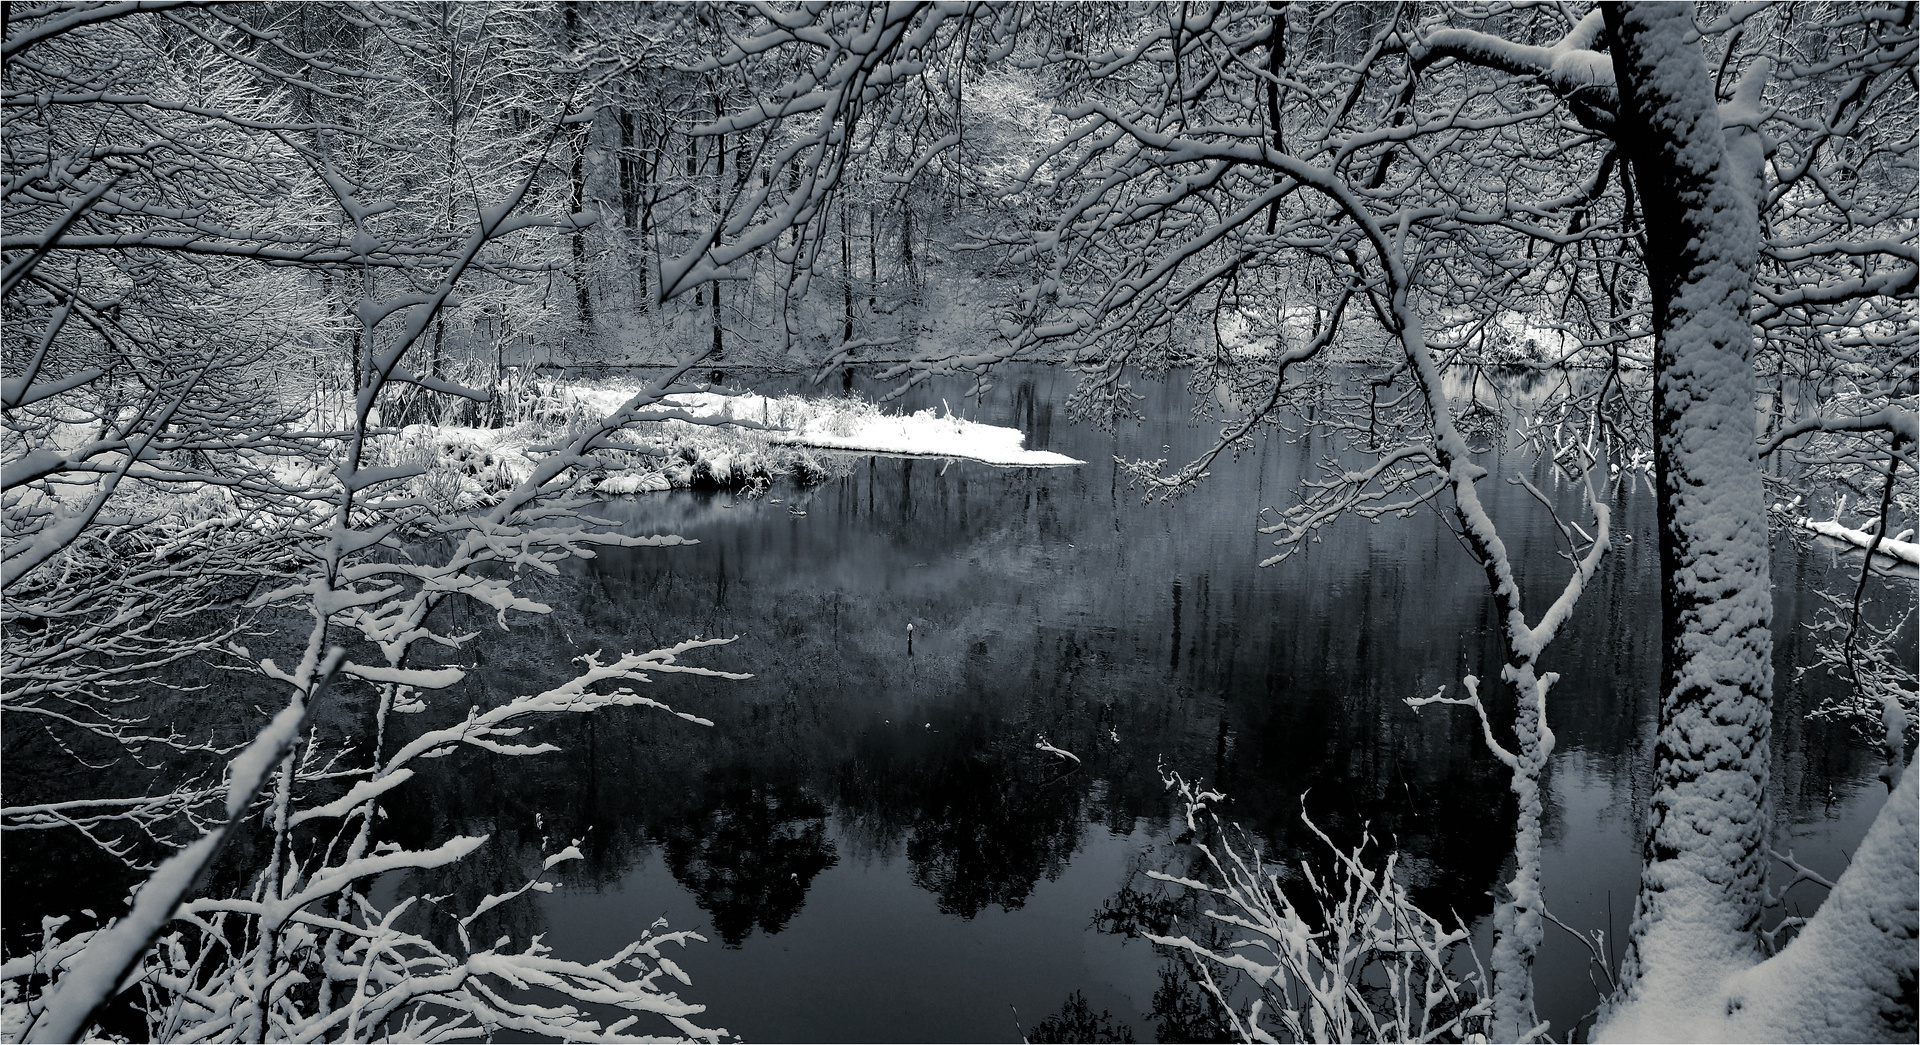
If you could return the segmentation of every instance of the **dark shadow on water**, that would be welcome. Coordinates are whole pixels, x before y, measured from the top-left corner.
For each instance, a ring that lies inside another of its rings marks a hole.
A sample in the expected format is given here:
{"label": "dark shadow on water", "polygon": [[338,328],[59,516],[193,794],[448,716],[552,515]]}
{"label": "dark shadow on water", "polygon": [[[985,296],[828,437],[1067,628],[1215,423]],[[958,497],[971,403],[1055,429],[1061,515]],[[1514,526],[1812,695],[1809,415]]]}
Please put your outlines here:
{"label": "dark shadow on water", "polygon": [[[1398,851],[1416,901],[1429,910],[1483,919],[1512,845],[1507,781],[1467,712],[1404,705],[1469,675],[1498,678],[1500,645],[1481,574],[1435,514],[1340,524],[1285,564],[1256,567],[1273,549],[1255,529],[1336,446],[1276,432],[1216,468],[1202,491],[1169,504],[1142,505],[1113,457],[1191,457],[1208,443],[1180,376],[1136,382],[1146,420],[1108,435],[1064,420],[1071,373],[1011,368],[977,399],[963,382],[927,384],[890,409],[958,404],[970,418],[1022,428],[1029,444],[1086,460],[1078,469],[1026,470],[877,458],[806,491],[778,485],[763,498],[680,492],[608,501],[601,513],[634,534],[680,533],[700,543],[673,549],[612,549],[525,588],[554,611],[498,631],[491,612],[449,606],[435,627],[483,636],[447,660],[472,668],[480,703],[554,686],[581,652],[655,648],[695,635],[738,637],[699,662],[755,675],[745,683],[662,675],[646,695],[713,721],[710,729],[638,707],[531,730],[563,753],[515,760],[464,752],[428,764],[381,831],[406,845],[483,832],[493,841],[438,880],[393,887],[451,895],[449,910],[526,882],[547,854],[577,838],[587,859],[559,866],[560,890],[495,909],[481,932],[545,933],[553,947],[605,957],[662,916],[715,938],[678,959],[721,1024],[744,1037],[789,1040],[988,1040],[1012,1038],[1011,1004],[1035,1024],[1147,1039],[1216,1040],[1223,1028],[1188,971],[1121,927],[1153,916],[1138,870],[1175,864],[1182,829],[1160,781],[1161,767],[1217,785],[1270,862],[1323,850],[1300,822],[1301,805],[1341,845],[1367,833]],[[1562,673],[1549,717],[1560,743],[1550,785],[1548,886],[1556,914],[1578,928],[1624,928],[1631,911],[1659,653],[1650,502],[1643,491],[1623,493],[1615,529],[1632,537],[1609,556],[1545,667]],[[1776,813],[1802,855],[1855,844],[1872,757],[1833,730],[1804,722],[1827,681],[1781,671],[1776,719]],[[1482,494],[1507,537],[1537,615],[1565,575],[1559,535],[1491,455]],[[24,916],[125,886],[69,875],[57,845],[7,839],[8,941],[30,931]],[[1551,937],[1541,967],[1542,1013],[1562,1029],[1593,1004],[1582,952]],[[1825,564],[1786,548],[1776,555],[1782,662],[1795,658]],[[459,719],[465,705],[402,721],[401,732]],[[1536,482],[1571,509],[1574,492],[1537,473]],[[342,702],[342,727],[366,708]],[[1041,736],[1078,763],[1035,747]],[[1511,696],[1489,686],[1496,714]]]}
{"label": "dark shadow on water", "polygon": [[736,765],[714,771],[694,790],[700,799],[696,807],[655,827],[652,835],[665,851],[667,865],[678,882],[692,893],[724,943],[737,948],[756,927],[769,935],[779,933],[805,902],[808,888],[820,873],[838,862],[835,846],[825,836],[826,807],[797,788],[759,782],[748,766]]}

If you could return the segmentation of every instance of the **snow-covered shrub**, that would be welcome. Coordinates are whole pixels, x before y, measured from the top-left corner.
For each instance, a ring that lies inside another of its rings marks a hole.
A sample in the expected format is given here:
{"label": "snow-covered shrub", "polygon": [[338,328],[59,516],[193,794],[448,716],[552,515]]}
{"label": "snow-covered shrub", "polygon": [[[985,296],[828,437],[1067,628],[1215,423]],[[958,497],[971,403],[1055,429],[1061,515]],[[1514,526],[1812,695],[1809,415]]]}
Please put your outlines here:
{"label": "snow-covered shrub", "polygon": [[1825,698],[1809,716],[1844,723],[1863,738],[1879,745],[1886,761],[1888,781],[1905,763],[1920,728],[1920,686],[1916,680],[1914,652],[1915,614],[1912,583],[1904,578],[1892,578],[1896,591],[1892,612],[1833,591],[1815,591],[1822,602],[1809,629],[1816,635],[1814,664],[1802,669],[1821,668],[1846,688]]}
{"label": "snow-covered shrub", "polygon": [[[1200,943],[1188,935],[1145,934],[1147,939],[1197,958],[1196,971],[1236,1035],[1243,1041],[1348,1042],[1426,1042],[1480,1040],[1492,1008],[1466,926],[1448,927],[1415,905],[1396,872],[1397,854],[1389,854],[1378,868],[1368,866],[1370,837],[1350,850],[1340,848],[1302,812],[1301,820],[1334,857],[1333,874],[1318,876],[1307,861],[1299,865],[1300,880],[1316,901],[1317,911],[1302,910],[1282,885],[1288,869],[1266,864],[1241,828],[1223,823],[1210,805],[1225,796],[1163,772],[1167,787],[1178,792],[1206,874],[1204,880],[1148,871],[1149,876],[1218,903],[1204,915],[1232,941],[1224,949]],[[1244,1008],[1237,1002],[1249,993],[1253,999]]]}
{"label": "snow-covered shrub", "polygon": [[595,456],[607,460],[603,478],[587,484],[603,493],[628,493],[627,484],[638,484],[645,489],[721,489],[747,491],[763,490],[776,480],[786,479],[802,485],[816,484],[846,473],[846,457],[801,446],[770,441],[760,429],[689,423],[673,420],[647,424],[621,433],[623,447],[598,449]]}
{"label": "snow-covered shrub", "polygon": [[[230,763],[223,821],[161,865],[135,895],[130,912],[99,929],[61,936],[67,918],[48,918],[39,947],[0,965],[4,1004],[0,1041],[51,1040],[41,1024],[85,1030],[94,1005],[119,981],[137,986],[150,1041],[460,1040],[508,1031],[567,1040],[652,1041],[651,1032],[628,1033],[643,1017],[659,1019],[689,1040],[715,1041],[726,1034],[691,1022],[704,1007],[683,1001],[662,979],[691,983],[665,950],[705,939],[657,922],[613,955],[591,962],[559,957],[539,941],[473,940],[468,929],[486,912],[528,894],[553,891],[552,869],[583,856],[576,841],[545,857],[541,869],[518,888],[488,896],[469,911],[449,914],[432,897],[412,896],[378,907],[363,884],[391,872],[428,872],[463,859],[487,842],[486,836],[458,836],[421,851],[370,838],[380,801],[414,776],[410,764],[469,746],[503,755],[538,755],[556,748],[513,741],[539,718],[623,707],[669,708],[619,683],[644,683],[650,674],[675,672],[743,678],[677,663],[678,655],[731,641],[697,640],[602,662],[598,653],[577,658],[585,667],[577,676],[543,693],[519,697],[401,742],[391,740],[363,780],[332,801],[297,803],[288,787],[270,788],[269,777],[318,777],[332,770],[340,754],[304,737],[307,703],[299,697]],[[270,792],[266,815],[293,865],[273,858],[248,895],[183,896],[261,793]],[[409,686],[388,684],[382,713],[425,710]],[[357,670],[334,651],[313,693],[320,697],[337,675]],[[606,1026],[579,1005],[625,1010],[628,1016]],[[458,672],[410,673],[450,683]],[[442,946],[448,920],[458,946]]]}
{"label": "snow-covered shrub", "polygon": [[827,401],[824,409],[818,408],[810,410],[798,403],[783,403],[790,411],[791,419],[783,427],[801,428],[808,421],[824,413],[826,417],[826,429],[835,435],[848,436],[854,433],[862,423],[879,414],[878,408],[871,402],[853,397]]}

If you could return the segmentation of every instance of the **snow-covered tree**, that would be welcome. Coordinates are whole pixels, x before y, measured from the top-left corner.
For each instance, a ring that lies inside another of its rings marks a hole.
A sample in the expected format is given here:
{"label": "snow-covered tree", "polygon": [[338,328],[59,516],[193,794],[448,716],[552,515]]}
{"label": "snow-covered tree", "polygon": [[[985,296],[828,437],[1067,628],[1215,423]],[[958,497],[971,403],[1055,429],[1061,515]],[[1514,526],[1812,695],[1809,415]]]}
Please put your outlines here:
{"label": "snow-covered tree", "polygon": [[[1610,502],[1623,482],[1649,481],[1658,493],[1665,636],[1658,761],[1643,886],[1621,986],[1602,1031],[1720,1034],[1675,1020],[1762,958],[1772,666],[1767,517],[1760,457],[1811,433],[1829,441],[1780,478],[1814,499],[1835,471],[1873,478],[1887,508],[1915,440],[1914,12],[1910,5],[1553,8],[1527,5],[1125,5],[1089,17],[1075,8],[853,4],[760,10],[764,21],[715,64],[814,60],[728,126],[793,125],[769,189],[744,198],[681,269],[721,273],[762,248],[820,227],[875,119],[971,59],[1043,75],[1062,131],[1033,154],[1000,230],[988,239],[1038,270],[998,351],[927,355],[901,374],[976,370],[1034,351],[1062,352],[1085,373],[1075,408],[1099,422],[1127,416],[1131,372],[1190,364],[1202,413],[1221,419],[1217,446],[1184,466],[1138,461],[1134,471],[1149,492],[1180,493],[1201,480],[1217,454],[1250,450],[1253,434],[1303,414],[1339,448],[1273,527],[1284,556],[1324,525],[1445,504],[1467,549],[1485,568],[1507,647],[1499,677],[1516,692],[1512,726],[1491,722],[1472,676],[1465,696],[1416,698],[1472,707],[1518,798],[1517,867],[1496,911],[1491,1035],[1510,1040],[1537,1034],[1530,974],[1546,912],[1538,861],[1541,775],[1554,745],[1546,714],[1554,677],[1537,666],[1609,547]],[[1568,541],[1562,578],[1521,577],[1475,487],[1487,474],[1472,456],[1517,415],[1512,432],[1565,482],[1534,494]],[[1877,901],[1888,1001],[1834,1032],[1878,1039],[1912,1024],[1911,872],[1897,892],[1849,891],[1853,908]],[[1482,373],[1502,366],[1545,378],[1523,401],[1483,403]],[[965,138],[960,132],[923,143],[888,173],[911,179]],[[1904,730],[1913,694],[1879,675],[1890,733]],[[1911,819],[1894,815],[1874,830],[1910,833],[1890,851],[1912,850]],[[1790,390],[1781,376],[1796,365],[1816,376]],[[1763,396],[1756,373],[1772,366],[1776,388]]]}
{"label": "snow-covered tree", "polygon": [[[517,285],[547,268],[539,249],[585,223],[573,210],[540,207],[564,139],[591,119],[586,89],[495,98],[522,126],[469,139],[455,103],[480,90],[456,68],[440,81],[352,62],[378,52],[447,57],[420,44],[459,30],[400,7],[265,8],[248,14],[124,4],[9,7],[5,40],[7,253],[6,512],[7,713],[83,759],[77,738],[129,759],[164,745],[174,777],[135,797],[93,793],[8,806],[7,829],[77,829],[146,874],[124,914],[86,930],[49,918],[40,947],[5,961],[6,1036],[23,1040],[78,1041],[112,998],[133,991],[154,1040],[457,1039],[504,1031],[580,1040],[716,1036],[666,981],[688,982],[666,950],[698,938],[656,924],[619,952],[593,962],[560,957],[538,942],[474,938],[476,919],[523,894],[552,889],[551,870],[581,854],[559,841],[525,884],[451,913],[418,896],[378,905],[370,882],[393,871],[428,872],[469,856],[487,839],[465,834],[413,850],[383,838],[377,823],[423,761],[468,746],[511,758],[555,750],[523,735],[546,718],[662,704],[634,688],[666,673],[738,678],[681,660],[727,640],[695,640],[645,652],[586,651],[558,685],[485,707],[454,699],[460,650],[475,638],[433,624],[433,609],[455,599],[486,607],[499,622],[547,608],[515,590],[514,577],[610,546],[673,546],[678,537],[622,535],[591,518],[576,483],[615,430],[645,418],[698,352],[606,418],[564,426],[484,512],[448,501],[424,480],[432,455],[395,429],[415,390],[488,404],[498,390],[466,387],[438,373],[441,321],[468,286]],[[138,683],[183,657],[218,657],[248,678],[240,706],[188,716],[205,735],[183,736],[162,700],[129,706]],[[349,686],[372,691],[372,733],[341,727],[328,704]],[[344,370],[344,382],[304,381],[306,353]],[[239,863],[237,889],[209,885],[217,859]],[[513,9],[474,11],[508,40]],[[444,148],[415,150],[404,137],[425,127]],[[205,775],[181,780],[181,761],[198,757]]]}
{"label": "snow-covered tree", "polygon": [[[465,939],[454,952],[369,902],[367,874],[456,860],[476,842],[401,853],[376,840],[380,803],[424,759],[461,744],[526,755],[516,731],[543,716],[647,702],[620,682],[676,670],[688,646],[588,660],[573,681],[458,720],[401,728],[460,682],[460,635],[435,630],[434,606],[463,599],[508,616],[543,609],[500,576],[627,541],[582,518],[574,481],[696,361],[757,324],[818,365],[903,336],[953,264],[929,243],[965,241],[982,270],[1020,283],[990,340],[916,347],[901,382],[1031,357],[1064,360],[1084,376],[1072,408],[1099,425],[1129,416],[1132,375],[1183,366],[1218,440],[1194,461],[1130,463],[1147,496],[1181,496],[1264,434],[1305,423],[1326,449],[1323,471],[1266,522],[1281,563],[1329,525],[1439,508],[1485,573],[1504,651],[1450,692],[1407,697],[1473,713],[1516,798],[1515,866],[1495,905],[1487,1032],[1505,1040],[1538,1035],[1531,976],[1549,907],[1539,872],[1543,776],[1554,749],[1547,653],[1610,548],[1612,511],[1626,483],[1656,491],[1665,633],[1658,744],[1641,896],[1604,1034],[1902,1036],[1914,1025],[1912,724],[1919,719],[1901,587],[1891,628],[1873,609],[1876,558],[1911,549],[1916,423],[1916,17],[1913,5],[1163,4],[846,3],[720,5],[18,4],[4,16],[4,550],[7,673],[0,704],[73,757],[158,750],[199,765],[198,782],[124,793],[8,795],[6,830],[78,830],[117,856],[158,866],[127,918],[84,936],[50,925],[43,949],[6,965],[37,1037],[68,1035],[136,967],[159,1035],[458,1034],[477,1026],[589,1037],[587,1016],[524,1006],[489,984],[525,982],[682,1021],[692,1012],[657,986],[678,971],[653,943],[594,967]],[[1887,749],[1890,804],[1828,904],[1771,958],[1767,788],[1772,679],[1769,525],[1865,545],[1858,585],[1833,594],[1819,664],[1850,687],[1832,712],[1866,724]],[[452,511],[402,424],[455,416],[502,424],[509,347],[521,333],[594,346],[628,319],[690,349],[676,370],[602,423],[564,424],[477,516]],[[286,710],[225,736],[185,735],[148,715],[129,684],[187,657],[219,660],[288,694]],[[1566,543],[1554,574],[1527,573],[1507,547],[1475,456],[1499,440],[1535,454],[1526,488]],[[194,876],[257,807],[269,811],[247,895],[193,896]],[[302,721],[339,686],[367,686],[378,700],[372,736],[331,736]],[[272,653],[248,632],[292,623],[305,641]],[[1511,691],[1512,719],[1491,714],[1490,686]]]}

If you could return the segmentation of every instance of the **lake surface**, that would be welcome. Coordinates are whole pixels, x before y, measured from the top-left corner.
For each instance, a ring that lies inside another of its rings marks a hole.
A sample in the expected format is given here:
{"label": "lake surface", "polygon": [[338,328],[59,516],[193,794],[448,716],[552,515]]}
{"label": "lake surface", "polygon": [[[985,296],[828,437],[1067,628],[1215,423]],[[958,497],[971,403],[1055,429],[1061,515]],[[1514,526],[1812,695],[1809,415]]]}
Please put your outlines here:
{"label": "lake surface", "polygon": [[[684,491],[608,501],[602,513],[629,533],[681,533],[694,547],[613,550],[526,588],[554,611],[499,632],[491,615],[450,606],[437,626],[483,634],[458,655],[493,698],[552,687],[580,652],[657,648],[692,636],[738,638],[691,661],[755,675],[747,682],[665,675],[647,694],[714,722],[706,728],[648,709],[628,709],[537,730],[565,752],[520,760],[463,752],[427,763],[383,831],[409,846],[474,832],[494,839],[445,878],[384,881],[381,891],[451,893],[454,908],[525,883],[548,853],[578,837],[587,859],[561,866],[562,889],[499,907],[474,934],[540,934],[563,954],[600,958],[663,918],[710,938],[677,957],[712,1025],[754,1041],[1020,1041],[1078,996],[1138,1040],[1206,1038],[1219,1030],[1186,967],[1137,937],[1140,929],[1197,928],[1196,909],[1148,881],[1147,870],[1186,871],[1191,852],[1161,769],[1208,782],[1270,860],[1323,859],[1300,812],[1345,842],[1366,830],[1393,849],[1420,905],[1485,927],[1512,848],[1506,772],[1484,749],[1468,711],[1404,705],[1468,674],[1497,678],[1501,649],[1482,574],[1437,514],[1335,525],[1301,555],[1261,569],[1274,547],[1256,530],[1330,451],[1321,441],[1275,433],[1238,460],[1222,458],[1200,491],[1168,504],[1143,504],[1113,457],[1188,459],[1211,442],[1214,426],[1194,423],[1183,376],[1135,381],[1146,420],[1109,434],[1067,422],[1072,373],[1035,366],[1006,372],[981,396],[959,381],[919,387],[895,407],[941,405],[1088,462],[1065,470],[1014,470],[926,459],[856,458],[843,476],[806,489],[778,483],[761,498]],[[1618,543],[1545,665],[1562,673],[1549,714],[1559,742],[1548,786],[1546,888],[1552,911],[1574,930],[1623,933],[1631,915],[1648,778],[1659,649],[1652,499],[1643,486],[1617,500]],[[1881,803],[1874,753],[1804,718],[1828,681],[1782,669],[1776,688],[1774,802],[1782,843],[1819,871],[1837,873]],[[1490,454],[1483,489],[1539,612],[1567,571],[1548,518]],[[1833,554],[1780,545],[1775,562],[1779,664],[1807,663],[1805,630]],[[1552,927],[1540,965],[1541,1011],[1560,1039],[1598,1000],[1584,945]],[[9,886],[56,910],[107,893],[34,854],[38,839],[8,856]],[[367,712],[365,694],[343,697],[345,719]],[[1040,737],[1079,756],[1077,765],[1035,747]],[[1800,885],[1788,904],[1817,902],[1816,886]]]}
{"label": "lake surface", "polygon": [[[564,727],[565,754],[536,759],[445,758],[433,795],[393,828],[494,832],[493,866],[469,862],[454,890],[470,900],[518,881],[564,838],[587,839],[561,890],[520,905],[505,927],[539,933],[563,952],[609,953],[661,917],[710,937],[679,959],[714,1025],[753,1041],[1019,1040],[1078,993],[1140,1040],[1209,1034],[1204,1004],[1183,967],[1133,935],[1181,910],[1143,872],[1188,866],[1159,767],[1217,786],[1268,857],[1324,856],[1299,822],[1301,809],[1343,841],[1365,829],[1397,849],[1422,906],[1484,925],[1511,852],[1507,774],[1484,750],[1469,712],[1404,706],[1468,673],[1498,677],[1500,645],[1482,574],[1437,515],[1335,525],[1304,554],[1263,570],[1262,509],[1283,506],[1329,448],[1312,439],[1272,436],[1173,504],[1143,504],[1113,457],[1191,457],[1215,430],[1194,422],[1184,378],[1136,382],[1146,420],[1107,434],[1066,420],[1072,374],[1039,366],[1005,374],[982,396],[961,382],[917,388],[900,407],[941,404],[1088,462],[1070,470],[1010,470],[930,460],[859,459],[845,476],[805,490],[779,484],[761,498],[679,492],[609,502],[605,514],[633,533],[681,533],[697,547],[609,552],[537,592],[555,613],[480,640],[482,671],[498,693],[545,688],[578,650],[647,648],[690,636],[738,636],[702,663],[755,673],[749,682],[667,677],[650,694],[715,722],[708,729],[640,708]],[[1553,913],[1574,929],[1623,933],[1631,914],[1648,777],[1659,649],[1652,500],[1643,486],[1618,501],[1620,543],[1546,663],[1562,674],[1550,712],[1558,745],[1548,790],[1546,888]],[[1803,718],[1824,682],[1780,672],[1773,786],[1780,833],[1814,867],[1837,872],[1881,803],[1872,753]],[[1538,608],[1556,594],[1566,571],[1544,511],[1497,474],[1481,484]],[[1561,1037],[1598,999],[1584,945],[1553,927],[1539,969],[1543,1014]],[[1831,553],[1781,547],[1776,564],[1780,663],[1805,662],[1801,630]],[[1038,737],[1080,756],[1079,766],[1035,748]]]}

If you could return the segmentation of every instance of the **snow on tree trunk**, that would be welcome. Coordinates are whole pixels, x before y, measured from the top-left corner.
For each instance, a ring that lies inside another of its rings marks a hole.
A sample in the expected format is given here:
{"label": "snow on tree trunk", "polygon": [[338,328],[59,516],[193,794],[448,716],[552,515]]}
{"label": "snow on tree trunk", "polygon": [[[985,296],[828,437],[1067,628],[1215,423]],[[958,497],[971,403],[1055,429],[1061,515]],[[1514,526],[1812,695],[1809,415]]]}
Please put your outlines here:
{"label": "snow on tree trunk", "polygon": [[1644,212],[1656,348],[1655,424],[1664,644],[1656,769],[1639,895],[1622,970],[1622,1005],[1680,1014],[1698,1005],[1697,987],[1758,961],[1756,935],[1763,898],[1771,696],[1771,592],[1760,472],[1754,448],[1754,341],[1745,315],[1759,237],[1748,142],[1725,140],[1712,77],[1699,52],[1691,4],[1626,3],[1606,8],[1621,99],[1619,138],[1632,163]]}
{"label": "snow on tree trunk", "polygon": [[1489,1034],[1497,1041],[1531,1040],[1539,1030],[1532,970],[1543,941],[1542,825],[1544,817],[1541,778],[1553,749],[1554,738],[1546,723],[1546,696],[1557,676],[1536,677],[1532,663],[1505,666],[1503,674],[1516,688],[1518,706],[1514,718],[1516,742],[1512,755],[1510,786],[1516,798],[1515,871],[1507,886],[1508,896],[1496,905],[1494,942],[1491,957],[1494,1014]]}
{"label": "snow on tree trunk", "polygon": [[1718,1036],[1727,1041],[1807,1041],[1914,1042],[1917,966],[1916,938],[1920,938],[1920,898],[1916,894],[1916,879],[1920,877],[1920,808],[1913,769],[1907,768],[1832,893],[1796,938],[1776,957],[1731,979],[1713,1006],[1714,1014],[1726,1013],[1726,1027]]}
{"label": "snow on tree trunk", "polygon": [[1913,1042],[1915,1035],[1916,980],[1920,972],[1915,940],[1920,937],[1920,899],[1914,886],[1920,873],[1920,803],[1916,797],[1916,775],[1908,767],[1830,895],[1788,946],[1773,958],[1714,983],[1688,978],[1686,1005],[1663,1007],[1632,1003],[1617,1009],[1600,1028],[1596,1040],[1786,1042],[1796,1041]]}

